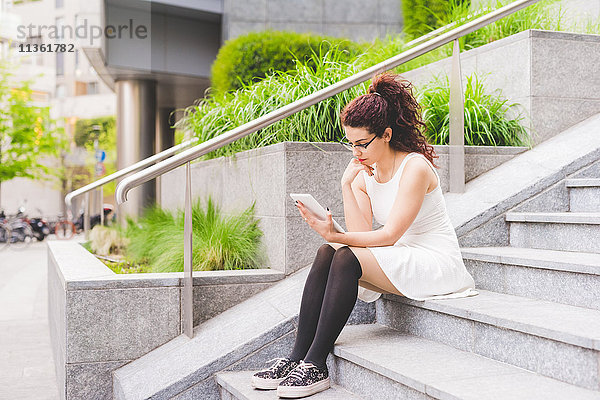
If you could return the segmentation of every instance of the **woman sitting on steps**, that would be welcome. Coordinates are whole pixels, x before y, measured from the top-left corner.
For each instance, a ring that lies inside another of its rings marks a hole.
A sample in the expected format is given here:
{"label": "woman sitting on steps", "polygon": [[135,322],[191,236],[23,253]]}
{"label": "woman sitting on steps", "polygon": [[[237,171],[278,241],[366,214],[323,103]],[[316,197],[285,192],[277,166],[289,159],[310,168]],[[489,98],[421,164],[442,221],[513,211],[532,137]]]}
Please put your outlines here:
{"label": "woman sitting on steps", "polygon": [[[328,242],[319,248],[306,281],[301,302],[296,339],[292,352],[286,358],[278,358],[272,366],[256,373],[252,379],[253,387],[261,389],[276,389],[280,397],[294,398],[308,396],[330,387],[326,358],[347,321],[358,297],[367,302],[374,301],[383,293],[391,293],[417,300],[463,297],[476,295],[473,279],[464,266],[455,231],[447,214],[439,177],[433,163],[435,153],[421,132],[424,126],[420,116],[420,108],[412,93],[411,85],[395,74],[386,73],[374,77],[367,94],[354,98],[341,112],[341,122],[348,142],[344,143],[354,155],[343,174],[341,181],[345,219],[348,232],[340,233],[334,230],[330,211],[326,221],[320,220],[297,201],[297,207],[307,224]],[[381,230],[372,231],[372,217],[384,226]]]}

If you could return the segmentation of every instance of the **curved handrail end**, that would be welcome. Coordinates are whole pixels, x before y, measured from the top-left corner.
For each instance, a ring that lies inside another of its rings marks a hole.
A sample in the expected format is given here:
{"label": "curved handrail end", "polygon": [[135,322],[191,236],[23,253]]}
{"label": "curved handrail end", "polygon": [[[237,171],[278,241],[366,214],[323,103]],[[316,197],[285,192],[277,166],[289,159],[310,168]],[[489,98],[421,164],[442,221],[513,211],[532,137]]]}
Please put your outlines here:
{"label": "curved handrail end", "polygon": [[72,201],[73,195],[72,193],[68,193],[65,197],[65,202],[67,210],[68,209],[70,209],[72,205]]}
{"label": "curved handrail end", "polygon": [[115,196],[117,204],[118,205],[120,205],[127,201],[127,194],[125,189],[124,186],[118,185],[117,186]]}

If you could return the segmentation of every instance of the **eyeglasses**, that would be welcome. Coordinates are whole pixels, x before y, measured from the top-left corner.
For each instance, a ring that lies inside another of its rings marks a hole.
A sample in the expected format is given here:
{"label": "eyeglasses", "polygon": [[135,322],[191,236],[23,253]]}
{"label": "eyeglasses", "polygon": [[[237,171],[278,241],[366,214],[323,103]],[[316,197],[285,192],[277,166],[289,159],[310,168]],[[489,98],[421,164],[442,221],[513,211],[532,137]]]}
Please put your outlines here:
{"label": "eyeglasses", "polygon": [[366,150],[368,145],[374,141],[377,137],[378,136],[374,136],[369,142],[361,144],[357,144],[355,145],[351,143],[344,141],[340,141],[339,143],[341,144],[347,149],[351,151],[354,150],[355,147],[362,151]]}

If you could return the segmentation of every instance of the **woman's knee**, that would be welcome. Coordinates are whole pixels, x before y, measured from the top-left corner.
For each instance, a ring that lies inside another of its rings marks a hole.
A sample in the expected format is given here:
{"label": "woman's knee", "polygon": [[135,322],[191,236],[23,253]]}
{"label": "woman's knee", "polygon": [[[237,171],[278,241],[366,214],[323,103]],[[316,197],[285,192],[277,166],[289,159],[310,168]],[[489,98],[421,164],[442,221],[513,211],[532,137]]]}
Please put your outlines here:
{"label": "woman's knee", "polygon": [[322,271],[328,273],[333,258],[336,251],[331,246],[327,244],[323,244],[318,250],[311,268],[311,272],[313,271],[317,272]]}
{"label": "woman's knee", "polygon": [[323,258],[327,257],[332,258],[335,252],[335,250],[332,246],[327,243],[321,245],[317,251],[317,257],[321,257]]}
{"label": "woman's knee", "polygon": [[362,275],[362,268],[358,259],[353,251],[347,246],[338,248],[335,252],[331,265],[331,269],[330,273],[345,273],[343,274],[353,273],[356,275],[357,281]]}

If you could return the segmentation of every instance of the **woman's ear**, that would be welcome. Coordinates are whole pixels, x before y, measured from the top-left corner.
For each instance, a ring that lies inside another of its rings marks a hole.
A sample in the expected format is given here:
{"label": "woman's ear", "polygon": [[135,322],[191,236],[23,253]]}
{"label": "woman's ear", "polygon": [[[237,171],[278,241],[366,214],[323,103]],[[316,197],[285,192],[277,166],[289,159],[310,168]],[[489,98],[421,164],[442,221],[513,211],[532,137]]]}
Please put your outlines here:
{"label": "woman's ear", "polygon": [[384,135],[383,136],[388,138],[387,142],[391,141],[392,135],[392,131],[391,127],[387,127],[384,131]]}

